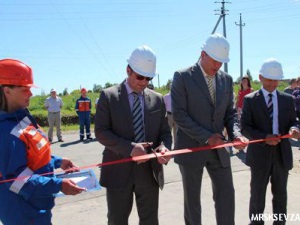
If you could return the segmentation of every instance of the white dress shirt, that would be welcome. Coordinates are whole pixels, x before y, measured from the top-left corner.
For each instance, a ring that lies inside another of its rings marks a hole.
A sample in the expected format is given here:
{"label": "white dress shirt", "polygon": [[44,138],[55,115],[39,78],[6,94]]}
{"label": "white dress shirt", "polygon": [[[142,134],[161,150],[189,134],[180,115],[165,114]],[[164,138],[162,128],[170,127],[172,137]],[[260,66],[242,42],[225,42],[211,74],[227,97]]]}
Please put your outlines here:
{"label": "white dress shirt", "polygon": [[[279,135],[278,117],[278,102],[277,93],[275,89],[272,93],[271,91],[272,96],[273,108],[273,134]],[[269,97],[270,92],[269,92],[263,88],[261,88],[266,104],[267,105],[268,105]]]}

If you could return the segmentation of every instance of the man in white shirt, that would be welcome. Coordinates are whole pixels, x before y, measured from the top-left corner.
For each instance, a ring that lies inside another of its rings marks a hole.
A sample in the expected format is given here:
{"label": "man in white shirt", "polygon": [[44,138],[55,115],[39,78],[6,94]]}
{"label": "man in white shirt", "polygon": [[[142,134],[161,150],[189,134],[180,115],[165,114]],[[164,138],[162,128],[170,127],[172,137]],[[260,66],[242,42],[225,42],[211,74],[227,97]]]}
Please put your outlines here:
{"label": "man in white shirt", "polygon": [[283,72],[281,64],[276,59],[268,59],[262,66],[259,72],[259,78],[262,84],[262,88],[245,96],[241,120],[241,128],[242,132],[249,140],[266,139],[264,143],[256,143],[249,145],[246,155],[246,163],[251,169],[251,177],[250,188],[251,192],[249,210],[250,225],[264,224],[263,218],[259,217],[264,214],[267,184],[271,184],[273,198],[272,202],[273,206],[273,215],[282,215],[283,218],[273,224],[286,224],[287,204],[287,186],[289,170],[293,167],[292,151],[290,143],[288,139],[281,139],[280,136],[290,134],[292,138],[299,138],[300,134],[292,97],[291,95],[278,91],[277,88],[280,82],[283,78]]}
{"label": "man in white shirt", "polygon": [[48,97],[45,101],[45,107],[48,111],[48,121],[49,125],[48,136],[49,141],[52,142],[53,140],[53,130],[54,126],[56,127],[56,131],[57,137],[59,142],[64,142],[62,138],[61,131],[61,120],[60,111],[63,105],[63,102],[61,98],[57,96],[56,91],[55,89],[51,89],[50,93],[50,97]]}

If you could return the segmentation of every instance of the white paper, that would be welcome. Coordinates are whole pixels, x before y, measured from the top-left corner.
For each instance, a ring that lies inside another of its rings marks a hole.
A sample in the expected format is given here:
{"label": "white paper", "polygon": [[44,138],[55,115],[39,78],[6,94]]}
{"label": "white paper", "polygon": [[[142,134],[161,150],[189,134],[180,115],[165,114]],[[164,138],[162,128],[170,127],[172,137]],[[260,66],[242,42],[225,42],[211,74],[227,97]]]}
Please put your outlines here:
{"label": "white paper", "polygon": [[[101,189],[101,188],[93,170],[84,170],[86,171],[81,171],[72,173],[64,174],[57,174],[56,177],[61,178],[66,178],[70,179],[75,182],[77,186],[84,188],[88,191]],[[65,195],[62,192],[60,192],[56,195],[58,196],[60,196]]]}

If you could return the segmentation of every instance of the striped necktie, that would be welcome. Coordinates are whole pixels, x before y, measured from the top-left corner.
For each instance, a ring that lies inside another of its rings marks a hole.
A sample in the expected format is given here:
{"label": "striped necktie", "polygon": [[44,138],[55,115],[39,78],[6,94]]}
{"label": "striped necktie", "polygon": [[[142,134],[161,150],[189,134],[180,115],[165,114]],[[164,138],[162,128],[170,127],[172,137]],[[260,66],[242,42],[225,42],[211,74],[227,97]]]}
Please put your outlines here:
{"label": "striped necktie", "polygon": [[142,106],[137,93],[133,92],[134,99],[132,111],[133,121],[134,132],[135,136],[134,141],[137,143],[143,142],[144,140],[144,126],[143,119]]}
{"label": "striped necktie", "polygon": [[269,93],[268,96],[269,96],[268,105],[267,103],[268,112],[272,125],[273,123],[273,104],[272,97],[273,97],[272,93]]}
{"label": "striped necktie", "polygon": [[207,76],[206,75],[207,81],[207,83],[209,91],[213,104],[215,105],[215,92],[213,82],[213,77]]}

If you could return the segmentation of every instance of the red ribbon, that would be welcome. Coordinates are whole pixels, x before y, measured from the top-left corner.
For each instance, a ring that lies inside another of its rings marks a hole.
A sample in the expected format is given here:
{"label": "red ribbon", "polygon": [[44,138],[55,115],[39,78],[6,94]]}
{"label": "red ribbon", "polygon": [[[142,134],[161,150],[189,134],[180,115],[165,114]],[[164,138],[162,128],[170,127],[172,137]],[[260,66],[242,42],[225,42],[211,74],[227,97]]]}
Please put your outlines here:
{"label": "red ribbon", "polygon": [[[87,166],[80,167],[79,169],[84,169],[96,167],[100,167],[104,166],[117,164],[129,162],[143,160],[159,157],[170,156],[178,155],[179,154],[183,154],[201,151],[208,150],[216,149],[220,148],[237,146],[243,144],[239,141],[234,141],[236,142],[228,142],[220,145],[206,146],[176,150],[165,152],[164,154],[158,153],[156,153],[156,155],[153,153],[145,155],[132,157],[130,158],[126,158],[118,160],[101,163],[96,164],[92,164]],[[276,140],[279,138],[282,139],[289,138],[292,136],[288,134],[286,135],[280,136],[264,139],[262,139],[252,140],[245,143],[249,144],[258,143],[267,141]],[[17,180],[21,180],[29,177],[27,176],[22,176],[24,177],[19,177],[17,178],[4,180],[0,181],[0,185],[2,183],[9,182]],[[41,176],[50,175],[48,174],[53,174],[56,172],[47,172],[49,173],[38,174]],[[64,172],[73,171],[73,169],[66,169],[68,170],[64,170]],[[57,171],[56,173],[61,173],[61,171]]]}

